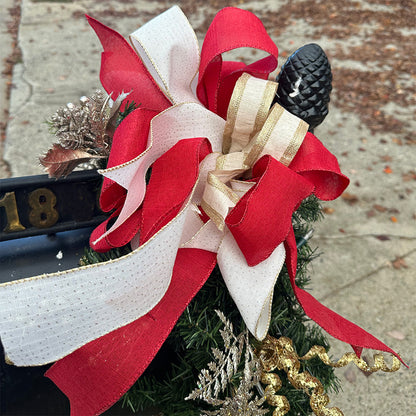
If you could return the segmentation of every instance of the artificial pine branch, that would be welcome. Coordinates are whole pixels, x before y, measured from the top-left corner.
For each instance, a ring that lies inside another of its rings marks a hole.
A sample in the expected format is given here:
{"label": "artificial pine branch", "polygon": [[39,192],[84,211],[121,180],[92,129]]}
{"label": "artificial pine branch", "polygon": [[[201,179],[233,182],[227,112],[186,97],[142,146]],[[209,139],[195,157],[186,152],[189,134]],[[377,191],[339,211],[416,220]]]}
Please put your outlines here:
{"label": "artificial pine branch", "polygon": [[99,253],[88,247],[84,249],[84,254],[81,258],[79,262],[81,266],[103,262],[116,259],[131,252],[130,246],[127,245],[122,247],[113,249],[107,252],[103,253]]}
{"label": "artificial pine branch", "polygon": [[127,100],[122,111],[119,112],[116,123],[116,127],[118,127],[121,122],[133,111],[139,107],[140,107],[140,104],[137,105],[134,101],[130,102]]}
{"label": "artificial pine branch", "polygon": [[223,313],[219,311],[215,311],[224,325],[224,329],[220,331],[224,346],[224,352],[216,347],[212,348],[212,353],[214,357],[214,361],[209,362],[207,365],[208,369],[203,369],[198,377],[198,388],[193,390],[185,399],[186,400],[199,398],[213,405],[218,405],[224,402],[218,399],[219,393],[223,393],[228,384],[232,382],[232,379],[238,371],[238,367],[243,349],[245,340],[245,333],[241,333],[237,336],[234,335],[232,323],[226,319]]}
{"label": "artificial pine branch", "polygon": [[[262,416],[269,412],[262,406],[266,398],[254,396],[253,388],[259,383],[262,371],[262,367],[250,344],[249,335],[247,329],[238,335],[234,335],[232,323],[219,311],[215,311],[225,327],[220,332],[223,342],[224,352],[217,348],[212,349],[215,361],[208,363],[208,369],[203,369],[198,377],[199,381],[198,386],[185,400],[193,400],[200,399],[213,406],[219,407],[212,411],[206,411],[200,416],[225,416],[237,414],[244,416]],[[222,399],[219,396],[229,384],[235,384],[237,378],[237,387],[232,389],[232,394]],[[238,369],[241,365],[241,356],[244,348],[245,352],[243,372],[237,374]]]}

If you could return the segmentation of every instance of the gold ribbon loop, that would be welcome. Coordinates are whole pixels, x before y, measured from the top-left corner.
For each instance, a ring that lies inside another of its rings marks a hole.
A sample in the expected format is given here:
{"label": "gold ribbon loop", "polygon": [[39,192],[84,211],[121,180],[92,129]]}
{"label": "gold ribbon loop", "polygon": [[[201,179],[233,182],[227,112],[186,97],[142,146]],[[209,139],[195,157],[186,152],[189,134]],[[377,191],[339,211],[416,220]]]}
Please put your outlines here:
{"label": "gold ribbon loop", "polygon": [[286,166],[288,166],[296,154],[308,130],[308,124],[302,120],[287,111],[279,104],[275,104],[255,140],[244,163],[251,166],[265,154],[269,154]]}
{"label": "gold ribbon loop", "polygon": [[229,187],[217,176],[215,174],[216,171],[208,173],[207,181],[201,206],[207,215],[211,218],[221,232],[224,228],[224,222],[230,208],[235,206],[239,199],[238,195]]}
{"label": "gold ribbon loop", "polygon": [[277,89],[277,83],[256,78],[244,73],[239,79],[236,84],[231,98],[227,113],[227,119],[224,131],[223,142],[223,153],[225,154],[240,151],[246,147],[256,132],[260,130],[266,119]]}
{"label": "gold ribbon loop", "polygon": [[223,230],[226,217],[230,209],[235,206],[241,196],[232,190],[231,185],[232,180],[245,178],[250,175],[250,170],[259,158],[268,153],[286,166],[289,165],[299,148],[308,129],[309,125],[276,103],[270,111],[270,106],[276,93],[277,83],[256,78],[245,73],[239,78],[234,89],[229,105],[223,137],[223,154],[217,158],[216,170],[209,173],[202,200],[201,207],[217,226],[219,230]]}

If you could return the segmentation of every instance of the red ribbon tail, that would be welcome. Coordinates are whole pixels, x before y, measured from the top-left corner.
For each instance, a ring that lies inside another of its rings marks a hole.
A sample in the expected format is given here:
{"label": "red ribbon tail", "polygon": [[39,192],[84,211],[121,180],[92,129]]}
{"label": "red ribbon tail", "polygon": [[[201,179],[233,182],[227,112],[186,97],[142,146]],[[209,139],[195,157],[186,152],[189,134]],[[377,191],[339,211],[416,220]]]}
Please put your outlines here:
{"label": "red ribbon tail", "polygon": [[123,92],[130,92],[129,101],[133,101],[142,107],[155,110],[159,112],[167,108],[171,105],[169,101],[164,95],[140,58],[124,38],[119,33],[103,24],[90,16],[86,16],[89,24],[96,33],[104,49],[101,62],[100,79],[104,88],[109,94],[113,93],[113,99]]}
{"label": "red ribbon tail", "polygon": [[211,252],[197,249],[179,249],[173,271],[171,284],[166,294],[153,310],[141,318],[104,336],[85,345],[71,354],[58,361],[44,374],[51,379],[69,398],[71,407],[71,416],[89,416],[101,414],[119,400],[122,396],[141,375],[153,359],[171,331],[185,308],[204,284],[216,263],[216,254]]}
{"label": "red ribbon tail", "polygon": [[327,332],[334,337],[342,341],[350,344],[359,357],[363,348],[367,348],[391,353],[395,356],[407,367],[408,367],[397,353],[372,335],[355,324],[349,321],[320,303],[310,294],[297,286],[295,280],[297,264],[297,252],[295,236],[292,228],[285,242],[287,256],[286,261],[292,287],[299,302],[307,315]]}

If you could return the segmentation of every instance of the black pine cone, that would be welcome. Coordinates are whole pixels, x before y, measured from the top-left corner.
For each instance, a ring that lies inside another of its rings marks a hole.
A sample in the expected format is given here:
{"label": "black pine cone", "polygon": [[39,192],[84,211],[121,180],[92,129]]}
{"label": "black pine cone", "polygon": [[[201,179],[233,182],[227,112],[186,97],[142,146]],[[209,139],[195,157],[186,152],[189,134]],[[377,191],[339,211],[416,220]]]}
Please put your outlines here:
{"label": "black pine cone", "polygon": [[300,48],[291,55],[283,66],[276,80],[279,83],[275,100],[287,110],[305,121],[310,125],[309,130],[311,131],[321,123],[328,113],[328,104],[330,100],[330,93],[332,89],[332,77],[331,68],[327,57],[325,53],[319,45],[312,43]]}

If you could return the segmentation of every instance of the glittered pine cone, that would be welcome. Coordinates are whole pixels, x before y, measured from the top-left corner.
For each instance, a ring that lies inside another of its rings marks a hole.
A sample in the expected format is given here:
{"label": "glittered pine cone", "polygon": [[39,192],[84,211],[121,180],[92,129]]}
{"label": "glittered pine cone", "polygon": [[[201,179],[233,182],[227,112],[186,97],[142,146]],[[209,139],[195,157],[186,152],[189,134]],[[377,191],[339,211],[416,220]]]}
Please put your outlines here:
{"label": "glittered pine cone", "polygon": [[300,48],[291,55],[283,66],[276,79],[279,84],[278,87],[275,100],[287,110],[305,121],[310,125],[309,130],[311,131],[321,123],[328,113],[328,104],[330,100],[330,93],[332,89],[332,77],[331,68],[327,57],[325,53],[319,45],[312,43]]}

